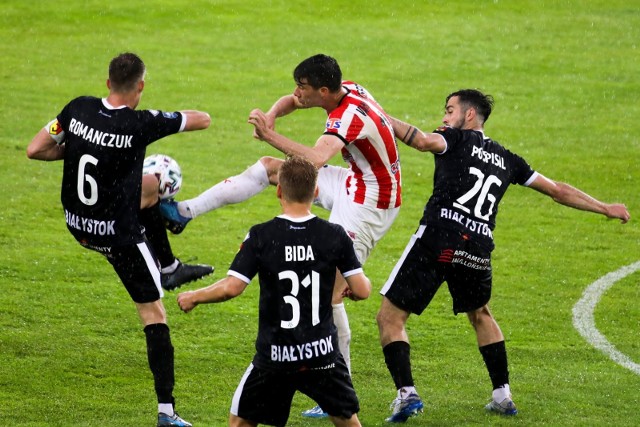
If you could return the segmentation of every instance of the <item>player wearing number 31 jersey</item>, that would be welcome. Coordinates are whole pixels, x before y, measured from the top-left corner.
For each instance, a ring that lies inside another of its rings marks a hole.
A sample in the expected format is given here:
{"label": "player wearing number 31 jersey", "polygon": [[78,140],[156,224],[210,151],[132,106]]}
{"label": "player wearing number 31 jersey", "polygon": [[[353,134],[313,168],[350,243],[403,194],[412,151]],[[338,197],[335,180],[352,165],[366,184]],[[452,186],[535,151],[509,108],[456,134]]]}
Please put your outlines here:
{"label": "player wearing number 31 jersey", "polygon": [[297,218],[281,215],[268,222],[252,227],[230,267],[229,274],[247,282],[258,273],[261,291],[261,300],[266,304],[260,304],[259,327],[256,345],[257,353],[253,361],[255,366],[272,369],[296,370],[323,367],[335,362],[339,353],[335,326],[332,320],[331,296],[337,269],[347,276],[363,272],[350,239],[342,227],[328,222],[313,215]]}
{"label": "player wearing number 31 jersey", "polygon": [[241,294],[257,273],[260,287],[259,325],[255,356],[240,383],[232,400],[229,426],[245,426],[261,424],[284,426],[287,422],[294,393],[300,391],[316,401],[328,414],[332,422],[338,426],[359,426],[358,416],[359,403],[352,385],[349,371],[338,347],[337,330],[333,320],[332,298],[337,268],[347,282],[348,290],[345,295],[354,299],[368,298],[371,287],[369,280],[364,274],[351,240],[343,228],[311,214],[310,208],[317,191],[318,171],[312,162],[297,156],[286,159],[280,167],[277,191],[283,214],[265,223],[252,227],[232,263],[227,277],[210,286],[196,291],[183,293],[178,296],[178,303],[185,312],[192,310],[197,304],[221,302]]}

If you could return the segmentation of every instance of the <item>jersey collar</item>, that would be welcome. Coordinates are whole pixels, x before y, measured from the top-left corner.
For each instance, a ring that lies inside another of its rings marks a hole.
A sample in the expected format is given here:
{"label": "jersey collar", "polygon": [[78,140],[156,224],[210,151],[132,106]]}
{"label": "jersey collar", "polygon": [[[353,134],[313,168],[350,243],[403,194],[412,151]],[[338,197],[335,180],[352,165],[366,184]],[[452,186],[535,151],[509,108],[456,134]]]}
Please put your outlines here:
{"label": "jersey collar", "polygon": [[299,223],[305,222],[316,217],[317,216],[313,214],[307,215],[309,216],[294,218],[289,216],[285,214],[282,214],[277,217],[283,219],[284,219],[292,222]]}
{"label": "jersey collar", "polygon": [[108,109],[113,110],[122,109],[127,107],[128,106],[124,105],[117,107],[112,106],[107,100],[107,98],[102,98],[102,102],[104,106]]}

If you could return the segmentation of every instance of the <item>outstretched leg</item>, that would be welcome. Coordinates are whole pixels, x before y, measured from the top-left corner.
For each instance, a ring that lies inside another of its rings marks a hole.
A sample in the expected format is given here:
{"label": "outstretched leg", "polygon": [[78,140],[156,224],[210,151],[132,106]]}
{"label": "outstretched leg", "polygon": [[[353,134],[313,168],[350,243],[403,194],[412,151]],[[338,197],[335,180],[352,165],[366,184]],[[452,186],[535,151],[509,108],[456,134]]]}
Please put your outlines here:
{"label": "outstretched leg", "polygon": [[190,220],[211,211],[230,204],[240,203],[254,196],[262,191],[269,185],[277,185],[277,176],[279,168],[283,160],[271,157],[263,157],[240,174],[223,180],[194,198],[178,202],[171,200],[163,200],[161,204],[162,213],[167,223],[167,228],[175,234],[179,234]]}
{"label": "outstretched leg", "polygon": [[248,199],[259,193],[263,190],[270,184],[274,185],[277,184],[277,173],[282,162],[281,159],[270,157],[263,157],[257,162],[238,175],[230,177],[222,181],[205,191],[195,198],[183,201],[178,204],[179,212],[184,212],[184,216],[193,218],[224,206],[231,204],[239,203]]}

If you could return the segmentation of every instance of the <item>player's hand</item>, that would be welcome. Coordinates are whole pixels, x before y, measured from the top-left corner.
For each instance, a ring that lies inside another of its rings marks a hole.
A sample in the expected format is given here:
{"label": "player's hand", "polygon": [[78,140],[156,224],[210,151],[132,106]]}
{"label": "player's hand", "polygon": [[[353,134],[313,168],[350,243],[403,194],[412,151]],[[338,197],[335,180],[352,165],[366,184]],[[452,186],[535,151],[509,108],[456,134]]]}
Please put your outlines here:
{"label": "player's hand", "polygon": [[352,299],[350,300],[357,301],[361,299],[359,298],[357,298],[353,293],[349,287],[346,287],[342,293],[342,297],[345,298]]}
{"label": "player's hand", "polygon": [[180,308],[183,312],[187,313],[194,309],[197,304],[195,303],[194,298],[194,291],[188,291],[178,294],[177,298],[177,302]]}
{"label": "player's hand", "polygon": [[[268,112],[264,114],[266,121],[266,127],[271,130],[275,130],[275,123],[276,119],[275,115],[271,114]],[[254,127],[253,133],[253,137],[256,139],[261,139],[258,134],[255,128]]]}
{"label": "player's hand", "polygon": [[609,204],[606,214],[608,218],[616,219],[620,219],[622,224],[627,223],[630,219],[630,214],[624,204]]}
{"label": "player's hand", "polygon": [[248,123],[254,125],[254,138],[261,140],[265,140],[265,136],[267,132],[273,128],[273,123],[269,126],[270,122],[266,114],[259,109],[255,109],[251,111],[249,116]]}

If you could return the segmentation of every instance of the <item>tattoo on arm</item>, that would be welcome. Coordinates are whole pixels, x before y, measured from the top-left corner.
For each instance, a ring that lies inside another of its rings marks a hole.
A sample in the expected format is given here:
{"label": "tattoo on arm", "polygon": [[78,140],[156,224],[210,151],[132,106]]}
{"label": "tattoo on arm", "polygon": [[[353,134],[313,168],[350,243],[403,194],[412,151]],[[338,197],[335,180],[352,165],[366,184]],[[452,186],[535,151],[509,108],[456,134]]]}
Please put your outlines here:
{"label": "tattoo on arm", "polygon": [[412,144],[413,139],[414,139],[417,132],[417,128],[410,126],[406,133],[402,139],[402,140],[406,145],[411,146]]}

